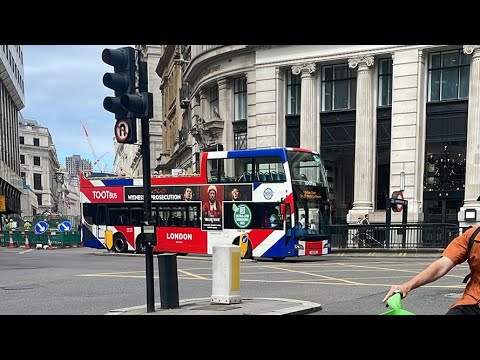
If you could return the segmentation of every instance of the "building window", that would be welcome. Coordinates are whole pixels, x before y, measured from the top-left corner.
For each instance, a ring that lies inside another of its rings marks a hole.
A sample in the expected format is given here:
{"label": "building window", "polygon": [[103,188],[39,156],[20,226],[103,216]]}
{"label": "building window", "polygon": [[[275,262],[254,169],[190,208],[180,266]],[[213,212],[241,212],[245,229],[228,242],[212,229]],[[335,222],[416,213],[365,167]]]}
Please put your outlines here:
{"label": "building window", "polygon": [[33,141],[33,145],[36,146],[40,146],[40,142],[38,138],[34,138]]}
{"label": "building window", "polygon": [[343,110],[351,110],[356,108],[356,86],[357,70],[349,68],[348,65],[334,65],[332,66],[324,66],[322,69],[322,92],[323,96],[322,111]]}
{"label": "building window", "polygon": [[392,85],[393,63],[392,59],[379,59],[379,67],[378,90],[378,106],[391,106],[392,102]]}
{"label": "building window", "polygon": [[439,52],[429,54],[429,75],[428,98],[428,102],[463,99],[468,98],[469,86],[470,58],[468,55],[464,54],[462,50],[455,50],[453,51]]}
{"label": "building window", "polygon": [[34,165],[40,166],[40,157],[38,156],[34,156]]}
{"label": "building window", "polygon": [[241,77],[243,78],[238,78],[234,79],[234,121],[243,120],[247,120],[247,81],[246,77]]}
{"label": "building window", "polygon": [[247,133],[245,132],[234,132],[234,150],[248,149],[247,148]]}
{"label": "building window", "polygon": [[299,115],[301,110],[301,76],[292,74],[291,69],[287,73],[287,115]]}
{"label": "building window", "polygon": [[21,177],[23,181],[23,183],[26,183],[26,173],[25,172],[21,172]]}
{"label": "building window", "polygon": [[215,118],[217,116],[218,112],[219,102],[218,95],[218,85],[214,85],[210,90],[210,115],[211,119]]}
{"label": "building window", "polygon": [[24,144],[24,136],[20,136],[20,144]]}
{"label": "building window", "polygon": [[37,190],[43,190],[41,180],[41,174],[34,174],[34,189]]}
{"label": "building window", "polygon": [[36,194],[37,198],[37,201],[39,206],[42,205],[43,205],[42,200],[42,194]]}
{"label": "building window", "polygon": [[25,155],[21,154],[20,157],[20,162],[21,164],[25,164]]}

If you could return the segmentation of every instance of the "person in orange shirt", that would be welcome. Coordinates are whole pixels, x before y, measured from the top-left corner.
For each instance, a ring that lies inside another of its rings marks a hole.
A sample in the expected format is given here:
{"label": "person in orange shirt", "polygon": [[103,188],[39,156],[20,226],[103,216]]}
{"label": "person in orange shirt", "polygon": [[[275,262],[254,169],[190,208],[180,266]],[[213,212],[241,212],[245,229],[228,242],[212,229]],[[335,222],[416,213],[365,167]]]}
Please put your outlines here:
{"label": "person in orange shirt", "polygon": [[470,250],[470,255],[468,252],[468,244],[471,236],[478,226],[470,228],[462,234],[452,240],[448,245],[444,251],[441,258],[436,260],[425,269],[408,281],[401,285],[392,285],[382,302],[384,302],[397,291],[400,291],[403,298],[407,296],[409,292],[423,285],[431,283],[447,274],[451,269],[467,260],[469,261],[470,274],[470,278],[460,299],[451,305],[445,315],[480,315],[480,256],[474,254],[480,250],[480,232],[476,235],[475,240]]}

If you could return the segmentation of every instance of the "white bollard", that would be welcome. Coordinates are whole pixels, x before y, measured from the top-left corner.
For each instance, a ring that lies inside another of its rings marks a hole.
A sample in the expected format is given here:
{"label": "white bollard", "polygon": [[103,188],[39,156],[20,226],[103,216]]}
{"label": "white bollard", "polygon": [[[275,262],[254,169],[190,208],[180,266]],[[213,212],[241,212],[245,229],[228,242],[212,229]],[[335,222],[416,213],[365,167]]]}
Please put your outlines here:
{"label": "white bollard", "polygon": [[213,246],[212,261],[212,289],[211,304],[224,304],[241,303],[241,297],[239,293],[240,289],[240,247],[235,245],[218,245]]}

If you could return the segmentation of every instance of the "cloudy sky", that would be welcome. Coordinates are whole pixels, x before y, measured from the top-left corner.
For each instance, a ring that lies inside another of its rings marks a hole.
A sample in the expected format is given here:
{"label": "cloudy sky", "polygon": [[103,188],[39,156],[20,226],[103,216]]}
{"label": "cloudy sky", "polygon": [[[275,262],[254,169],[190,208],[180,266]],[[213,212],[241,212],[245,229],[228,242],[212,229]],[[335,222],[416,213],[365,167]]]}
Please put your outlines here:
{"label": "cloudy sky", "polygon": [[113,91],[105,87],[102,82],[103,74],[114,70],[102,61],[101,54],[104,48],[118,48],[126,45],[23,45],[24,64],[25,108],[21,111],[24,118],[36,120],[39,124],[48,128],[56,147],[59,160],[65,166],[65,157],[78,154],[94,163],[94,157],[82,127],[82,121],[87,128],[91,142],[98,157],[106,153],[96,169],[112,169],[114,160],[113,129],[115,121],[114,115],[103,109],[103,100],[105,96],[113,96]]}

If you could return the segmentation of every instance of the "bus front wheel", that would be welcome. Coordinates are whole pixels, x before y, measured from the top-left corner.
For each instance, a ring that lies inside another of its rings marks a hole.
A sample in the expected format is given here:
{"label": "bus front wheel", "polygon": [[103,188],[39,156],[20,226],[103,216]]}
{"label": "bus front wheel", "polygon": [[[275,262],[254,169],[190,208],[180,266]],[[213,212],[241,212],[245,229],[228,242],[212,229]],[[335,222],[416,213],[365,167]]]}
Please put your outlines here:
{"label": "bus front wheel", "polygon": [[127,248],[127,244],[126,240],[123,235],[116,235],[113,240],[113,247],[114,251],[118,253],[122,253],[126,252]]}

